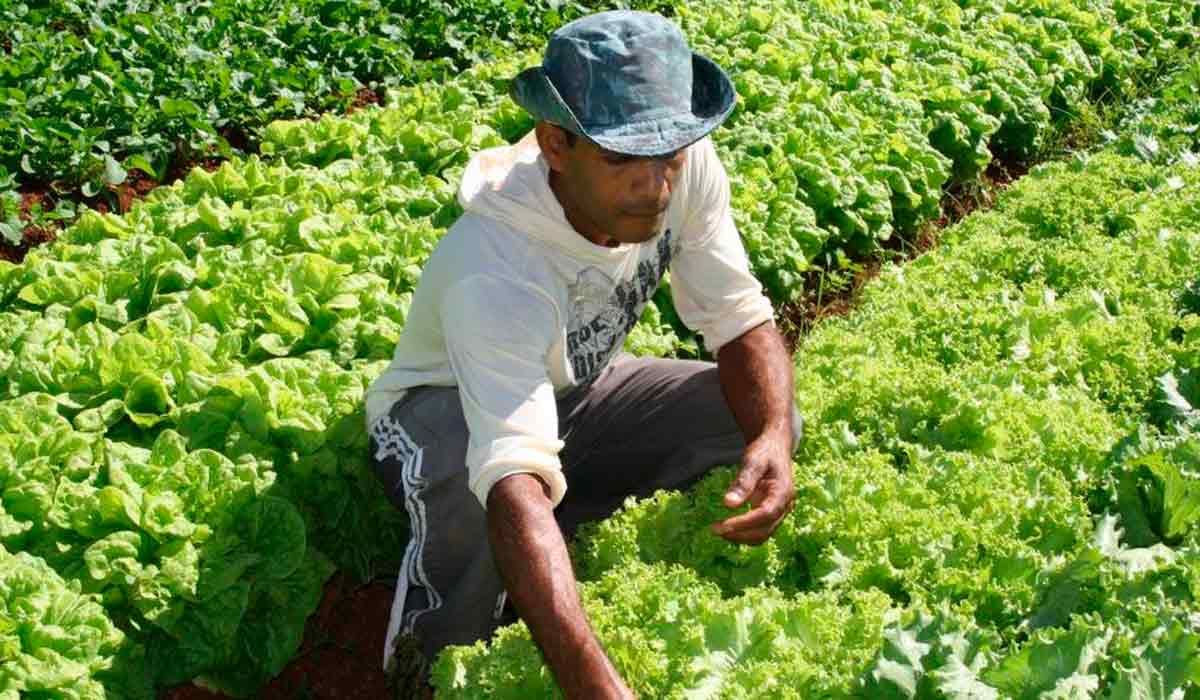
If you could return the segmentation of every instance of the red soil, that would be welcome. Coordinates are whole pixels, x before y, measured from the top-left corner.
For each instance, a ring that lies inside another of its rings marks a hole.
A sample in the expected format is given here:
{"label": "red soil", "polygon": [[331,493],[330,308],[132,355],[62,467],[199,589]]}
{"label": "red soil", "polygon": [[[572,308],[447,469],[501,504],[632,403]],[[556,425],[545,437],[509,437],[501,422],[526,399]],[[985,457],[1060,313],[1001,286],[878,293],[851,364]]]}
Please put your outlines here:
{"label": "red soil", "polygon": [[[392,586],[379,583],[357,586],[348,581],[344,574],[338,573],[326,584],[323,599],[318,609],[308,620],[305,637],[298,655],[255,697],[265,700],[292,700],[296,698],[308,698],[316,700],[379,700],[393,697],[381,668],[381,659],[393,591]],[[163,700],[226,700],[224,696],[193,685],[174,688],[163,696]]]}
{"label": "red soil", "polygon": [[347,114],[352,113],[369,105],[381,105],[383,101],[381,95],[368,87],[364,87],[357,90],[354,99],[347,109]]}

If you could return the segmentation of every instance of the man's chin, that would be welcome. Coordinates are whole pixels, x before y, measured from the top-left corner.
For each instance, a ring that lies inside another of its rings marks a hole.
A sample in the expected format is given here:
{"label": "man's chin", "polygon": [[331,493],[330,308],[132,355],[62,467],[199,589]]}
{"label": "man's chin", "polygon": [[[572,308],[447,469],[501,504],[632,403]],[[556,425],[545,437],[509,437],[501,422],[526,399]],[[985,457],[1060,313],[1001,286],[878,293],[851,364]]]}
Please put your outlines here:
{"label": "man's chin", "polygon": [[619,240],[624,243],[643,243],[652,239],[662,230],[663,217],[656,217],[652,219],[646,219],[627,225],[622,235]]}

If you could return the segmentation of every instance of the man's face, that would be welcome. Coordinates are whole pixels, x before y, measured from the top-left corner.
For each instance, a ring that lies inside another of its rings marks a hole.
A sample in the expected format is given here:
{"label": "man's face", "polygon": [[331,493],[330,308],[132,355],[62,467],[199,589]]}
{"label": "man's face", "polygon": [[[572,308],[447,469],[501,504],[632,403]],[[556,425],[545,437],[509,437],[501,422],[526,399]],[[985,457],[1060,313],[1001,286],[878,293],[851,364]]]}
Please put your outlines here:
{"label": "man's face", "polygon": [[660,231],[671,196],[686,159],[685,149],[657,157],[640,157],[613,153],[582,137],[576,137],[574,145],[569,145],[566,133],[558,127],[543,122],[538,124],[538,139],[551,170],[551,186],[566,211],[568,220],[583,235],[599,245],[646,242]]}

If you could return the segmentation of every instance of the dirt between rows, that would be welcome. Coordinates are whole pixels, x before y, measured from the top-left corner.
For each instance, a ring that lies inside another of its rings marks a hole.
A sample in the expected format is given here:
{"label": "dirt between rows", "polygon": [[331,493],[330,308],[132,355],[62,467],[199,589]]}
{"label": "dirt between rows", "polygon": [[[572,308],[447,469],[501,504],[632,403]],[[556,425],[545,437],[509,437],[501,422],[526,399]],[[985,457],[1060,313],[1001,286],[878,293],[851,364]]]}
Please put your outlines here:
{"label": "dirt between rows", "polygon": [[[322,600],[317,610],[307,621],[304,641],[297,655],[278,676],[269,682],[255,697],[265,700],[319,699],[324,700],[372,700],[389,699],[393,696],[381,667],[386,631],[394,589],[391,584],[377,583],[356,586],[345,574],[338,572],[326,583]],[[160,700],[228,700],[225,696],[194,685],[184,685],[168,691]]]}

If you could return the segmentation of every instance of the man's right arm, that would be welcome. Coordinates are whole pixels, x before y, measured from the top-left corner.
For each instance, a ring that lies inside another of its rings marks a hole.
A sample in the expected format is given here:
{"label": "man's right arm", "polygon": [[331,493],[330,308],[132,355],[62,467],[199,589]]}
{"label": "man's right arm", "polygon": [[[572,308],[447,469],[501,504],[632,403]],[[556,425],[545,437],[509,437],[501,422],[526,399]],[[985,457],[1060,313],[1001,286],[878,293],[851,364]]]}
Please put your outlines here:
{"label": "man's right arm", "polygon": [[444,296],[441,310],[448,357],[457,379],[470,437],[467,458],[471,488],[486,511],[488,535],[497,567],[505,587],[567,698],[632,698],[593,634],[581,605],[571,563],[552,511],[567,490],[557,454],[561,448],[555,398],[545,365],[545,356],[561,323],[551,297],[527,282],[488,275],[475,275],[457,282]]}
{"label": "man's right arm", "polygon": [[506,476],[492,486],[487,499],[487,520],[489,537],[495,561],[510,598],[529,629],[566,698],[626,699],[634,697],[611,663],[590,627],[579,597],[577,585],[564,540],[553,514],[553,506],[544,483],[535,475],[520,473]]}

